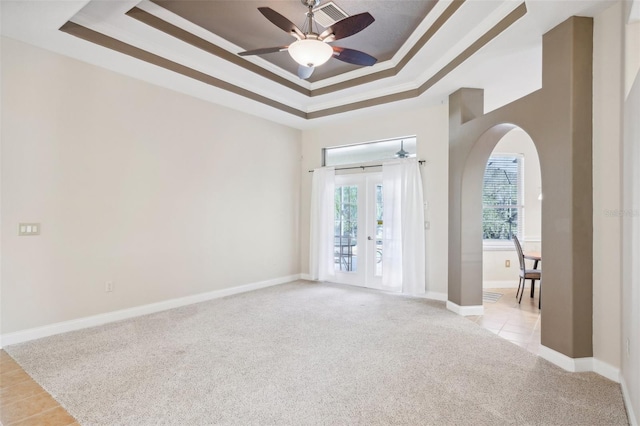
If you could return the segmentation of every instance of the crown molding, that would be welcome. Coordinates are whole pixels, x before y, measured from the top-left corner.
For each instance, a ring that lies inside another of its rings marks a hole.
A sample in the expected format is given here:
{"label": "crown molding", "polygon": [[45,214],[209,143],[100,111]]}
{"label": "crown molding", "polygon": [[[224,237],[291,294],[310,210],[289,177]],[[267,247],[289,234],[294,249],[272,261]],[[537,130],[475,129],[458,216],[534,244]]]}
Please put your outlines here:
{"label": "crown molding", "polygon": [[380,89],[376,92],[369,92],[365,95],[355,95],[329,103],[319,104],[316,109],[308,109],[297,108],[229,82],[135,46],[74,22],[69,21],[59,29],[64,32],[105,47],[197,80],[206,84],[225,90],[271,107],[307,120],[343,113],[355,110],[418,97],[438,82],[510,26],[526,14],[527,10],[525,3],[520,3],[517,7],[431,76],[422,76],[427,80],[421,83],[410,82],[406,84],[387,89]]}

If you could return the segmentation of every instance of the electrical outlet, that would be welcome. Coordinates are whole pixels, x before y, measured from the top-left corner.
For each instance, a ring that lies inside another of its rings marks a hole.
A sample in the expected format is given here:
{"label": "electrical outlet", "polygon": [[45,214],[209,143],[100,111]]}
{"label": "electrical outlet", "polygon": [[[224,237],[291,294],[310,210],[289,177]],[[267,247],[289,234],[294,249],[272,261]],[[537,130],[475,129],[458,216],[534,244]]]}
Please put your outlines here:
{"label": "electrical outlet", "polygon": [[505,266],[506,268],[510,268],[510,260],[505,260]]}
{"label": "electrical outlet", "polygon": [[106,281],[105,284],[105,292],[113,292],[114,290],[114,285],[113,281]]}

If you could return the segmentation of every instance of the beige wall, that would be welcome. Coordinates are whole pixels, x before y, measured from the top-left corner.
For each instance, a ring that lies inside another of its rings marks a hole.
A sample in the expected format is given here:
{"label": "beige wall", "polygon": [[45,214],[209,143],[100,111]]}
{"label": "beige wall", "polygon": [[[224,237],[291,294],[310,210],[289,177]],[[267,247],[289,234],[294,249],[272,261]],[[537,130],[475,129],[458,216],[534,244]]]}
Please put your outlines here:
{"label": "beige wall", "polygon": [[[2,96],[4,91],[2,82],[3,80],[2,51],[0,50],[0,348],[2,345],[1,339],[3,326],[2,317],[3,317],[2,304],[2,254],[2,239],[4,234],[1,226],[2,218],[2,188],[3,184],[1,163],[2,165],[2,151],[3,139],[2,135],[3,121],[2,119],[3,115],[3,107]],[[2,39],[0,36],[0,49],[2,48]]]}
{"label": "beige wall", "polygon": [[[507,133],[498,143],[491,154],[521,154],[525,157],[523,162],[524,200],[524,238],[522,242],[524,250],[540,251],[541,235],[541,202],[538,198],[541,188],[540,163],[535,145],[527,133],[521,129],[517,128]],[[519,264],[513,243],[504,248],[483,248],[483,287],[487,288],[496,287],[517,287]],[[510,261],[510,267],[505,267],[505,259]]]}
{"label": "beige wall", "polygon": [[621,218],[611,213],[619,209],[621,204],[621,140],[620,127],[622,71],[622,34],[620,24],[622,12],[622,4],[618,2],[594,18],[594,50],[593,71],[594,75],[593,96],[593,295],[593,341],[594,357],[616,368],[620,368],[620,298]]}
{"label": "beige wall", "polygon": [[[2,39],[2,334],[218,289],[299,274],[298,224],[300,152],[300,131],[250,116],[129,78],[9,39]],[[43,234],[37,237],[17,237],[18,222],[40,222]],[[115,292],[105,293],[106,280],[115,282]]]}
{"label": "beige wall", "polygon": [[640,421],[640,261],[640,190],[640,119],[640,77],[637,64],[637,56],[640,49],[640,21],[627,22],[629,2],[626,3],[620,27],[624,29],[625,63],[625,81],[632,83],[625,87],[623,102],[623,184],[622,245],[623,249],[622,268],[622,380],[627,392],[628,409],[634,413],[636,424]]}
{"label": "beige wall", "polygon": [[426,290],[433,296],[447,297],[447,208],[448,128],[447,107],[442,105],[437,107],[401,110],[386,114],[371,112],[366,117],[332,124],[303,132],[301,181],[302,185],[301,198],[301,270],[307,274],[309,270],[309,212],[311,192],[311,174],[307,171],[321,166],[321,151],[323,147],[343,145],[413,135],[417,135],[417,156],[427,162],[422,168],[423,186],[428,207],[425,213],[425,220],[430,223],[430,228],[426,233]]}

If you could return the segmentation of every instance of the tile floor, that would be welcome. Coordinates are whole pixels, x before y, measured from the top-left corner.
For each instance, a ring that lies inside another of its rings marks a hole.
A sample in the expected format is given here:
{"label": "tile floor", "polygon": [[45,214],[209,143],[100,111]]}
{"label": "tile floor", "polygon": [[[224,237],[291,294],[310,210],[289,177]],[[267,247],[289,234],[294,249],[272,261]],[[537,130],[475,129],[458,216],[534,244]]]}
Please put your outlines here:
{"label": "tile floor", "polygon": [[7,426],[11,425],[28,426],[74,426],[78,425],[74,418],[63,408],[20,367],[4,350],[0,350],[0,424]]}
{"label": "tile floor", "polygon": [[483,289],[484,291],[503,294],[496,302],[484,302],[484,315],[466,317],[470,320],[493,332],[499,336],[513,343],[523,347],[537,355],[540,345],[540,311],[538,307],[538,286],[536,290],[534,298],[530,298],[530,288],[528,284],[520,305],[515,297],[517,289],[513,288]]}

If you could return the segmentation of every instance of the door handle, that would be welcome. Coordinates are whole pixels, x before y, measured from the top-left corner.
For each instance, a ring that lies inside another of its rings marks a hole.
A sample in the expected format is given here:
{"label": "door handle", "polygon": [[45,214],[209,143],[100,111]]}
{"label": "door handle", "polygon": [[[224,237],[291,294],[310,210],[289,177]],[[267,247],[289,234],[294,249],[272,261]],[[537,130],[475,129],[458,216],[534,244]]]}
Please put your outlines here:
{"label": "door handle", "polygon": [[374,239],[370,236],[368,236],[367,239],[371,241],[372,240]]}

